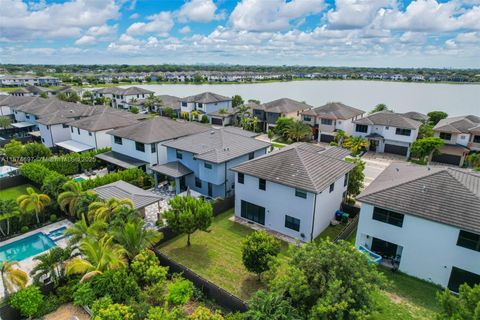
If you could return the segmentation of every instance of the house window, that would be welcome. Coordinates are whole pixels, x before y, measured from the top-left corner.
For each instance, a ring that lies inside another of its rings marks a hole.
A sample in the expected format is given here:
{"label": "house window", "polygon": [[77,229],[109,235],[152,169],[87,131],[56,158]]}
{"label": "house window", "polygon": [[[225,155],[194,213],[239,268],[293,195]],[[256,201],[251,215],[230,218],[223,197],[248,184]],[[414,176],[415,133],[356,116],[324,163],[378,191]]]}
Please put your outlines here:
{"label": "house window", "polygon": [[473,138],[473,142],[476,143],[480,143],[480,135],[475,135]]}
{"label": "house window", "polygon": [[62,128],[67,128],[70,127],[66,124],[62,124]]}
{"label": "house window", "polygon": [[47,125],[46,128],[48,131],[50,129],[49,125]]}
{"label": "house window", "polygon": [[330,119],[321,119],[321,124],[324,125],[329,125],[329,126],[333,124],[333,121]]}
{"label": "house window", "polygon": [[356,124],[356,132],[367,133],[368,131],[368,126],[366,125]]}
{"label": "house window", "polygon": [[179,159],[183,159],[183,152],[178,150],[176,152],[176,158]]}
{"label": "house window", "polygon": [[151,145],[151,153],[155,153],[156,151],[156,145],[157,144],[153,143]]}
{"label": "house window", "polygon": [[135,146],[136,150],[141,152],[145,152],[145,146],[144,144],[139,142],[135,142]]}
{"label": "house window", "polygon": [[304,116],[304,121],[310,122],[311,121],[311,117],[309,116]]}
{"label": "house window", "polygon": [[409,129],[396,128],[396,135],[409,136],[411,135],[411,130]]}
{"label": "house window", "polygon": [[465,140],[465,136],[463,135],[461,135],[460,138],[461,140]]}
{"label": "house window", "polygon": [[444,140],[451,140],[451,135],[452,137],[451,133],[441,132],[440,131],[439,137]]}
{"label": "house window", "polygon": [[203,108],[203,104],[202,103],[198,103],[197,106],[199,108]]}
{"label": "house window", "polygon": [[285,215],[285,227],[293,230],[298,231],[300,230],[300,219],[295,218],[287,215]]}
{"label": "house window", "polygon": [[80,135],[80,129],[78,127],[77,130],[78,135]]}
{"label": "house window", "polygon": [[87,135],[92,136],[92,133],[90,132],[87,133],[89,134]]}
{"label": "house window", "polygon": [[349,173],[345,174],[344,181],[344,187],[347,186],[348,182],[348,174]]}
{"label": "house window", "polygon": [[181,106],[182,104],[182,107],[187,107],[187,102],[182,102]]}
{"label": "house window", "polygon": [[304,191],[299,189],[295,189],[295,196],[298,197],[306,199],[307,197],[307,193]]}
{"label": "house window", "polygon": [[241,217],[263,225],[265,224],[265,208],[248,202],[243,200],[241,202]]}
{"label": "house window", "polygon": [[248,160],[252,160],[254,157],[254,152],[250,152],[248,155]]}
{"label": "house window", "polygon": [[237,182],[241,184],[244,184],[244,174],[242,173],[238,173]]}
{"label": "house window", "polygon": [[202,181],[197,177],[195,177],[195,186],[196,188],[200,188],[201,190],[202,186]]}
{"label": "house window", "polygon": [[395,226],[402,227],[403,225],[404,215],[402,214],[387,210],[375,207],[373,213],[373,219],[379,221],[390,224]]}
{"label": "house window", "polygon": [[336,184],[332,183],[329,188],[329,191],[330,193],[334,191],[334,187],[335,185]]}
{"label": "house window", "polygon": [[122,138],[117,136],[114,136],[114,143],[121,145],[123,144]]}
{"label": "house window", "polygon": [[389,130],[389,126],[386,126],[385,129],[388,130]]}
{"label": "house window", "polygon": [[259,189],[262,190],[266,190],[266,180],[259,178]]}
{"label": "house window", "polygon": [[212,164],[208,162],[204,162],[204,167],[208,169],[212,169]]}
{"label": "house window", "polygon": [[461,230],[460,230],[457,242],[457,245],[466,248],[480,252],[480,235],[478,234],[473,233]]}
{"label": "house window", "polygon": [[72,134],[73,132],[73,127],[70,127],[71,131]]}

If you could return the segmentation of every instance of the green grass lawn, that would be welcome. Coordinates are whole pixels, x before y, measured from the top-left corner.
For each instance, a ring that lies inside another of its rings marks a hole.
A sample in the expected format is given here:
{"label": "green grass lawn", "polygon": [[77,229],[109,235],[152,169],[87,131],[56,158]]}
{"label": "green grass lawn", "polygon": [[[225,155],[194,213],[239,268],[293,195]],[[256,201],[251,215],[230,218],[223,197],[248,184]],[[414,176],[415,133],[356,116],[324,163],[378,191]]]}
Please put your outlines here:
{"label": "green grass lawn", "polygon": [[273,142],[272,145],[274,147],[280,149],[286,147],[286,145],[284,144],[277,143]]}
{"label": "green grass lawn", "polygon": [[[264,287],[263,283],[258,281],[256,275],[248,272],[243,266],[241,256],[241,244],[244,237],[253,231],[252,229],[229,220],[233,213],[233,209],[216,216],[209,233],[198,231],[191,236],[191,247],[186,247],[187,239],[186,235],[179,236],[161,245],[159,250],[170,258],[191,269],[200,275],[225,289],[235,295],[243,299],[247,299],[256,291]],[[281,256],[285,259],[285,254],[288,245],[284,244]]]}
{"label": "green grass lawn", "polygon": [[18,196],[26,194],[26,191],[27,187],[31,187],[37,191],[39,191],[37,188],[32,185],[28,184],[18,186],[9,188],[0,191],[0,197],[3,199],[11,199],[16,200]]}
{"label": "green grass lawn", "polygon": [[329,225],[316,239],[315,237],[315,241],[320,241],[320,240],[329,238],[332,242],[337,237],[344,228],[347,225],[343,223],[340,223],[340,224],[333,226],[334,225]]}

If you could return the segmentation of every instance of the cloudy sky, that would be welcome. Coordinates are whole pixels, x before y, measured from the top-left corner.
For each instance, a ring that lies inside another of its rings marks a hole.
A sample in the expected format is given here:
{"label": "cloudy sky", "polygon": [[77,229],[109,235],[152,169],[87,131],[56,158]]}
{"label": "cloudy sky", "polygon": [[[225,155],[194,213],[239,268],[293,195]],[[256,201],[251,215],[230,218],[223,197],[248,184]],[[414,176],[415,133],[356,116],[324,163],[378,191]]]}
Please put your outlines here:
{"label": "cloudy sky", "polygon": [[309,0],[161,0],[0,0],[0,63],[84,63],[93,64],[113,63],[142,64],[165,63],[216,63],[239,64],[361,66],[416,67],[480,67],[480,0],[454,0],[448,1],[428,0]]}

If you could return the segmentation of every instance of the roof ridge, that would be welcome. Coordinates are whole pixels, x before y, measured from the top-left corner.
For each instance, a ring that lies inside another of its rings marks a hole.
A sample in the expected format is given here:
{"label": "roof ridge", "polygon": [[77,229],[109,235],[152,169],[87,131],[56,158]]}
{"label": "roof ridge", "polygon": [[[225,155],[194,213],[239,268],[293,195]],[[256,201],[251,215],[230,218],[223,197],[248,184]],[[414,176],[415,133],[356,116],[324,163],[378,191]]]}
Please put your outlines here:
{"label": "roof ridge", "polygon": [[[471,172],[470,172],[459,170],[455,168],[446,168],[446,170],[445,171],[454,179],[472,194],[479,199],[480,199],[480,194],[476,194],[472,189],[467,186],[454,175],[453,176],[452,171],[461,174],[466,175],[479,180],[480,181],[480,176]],[[479,183],[480,186],[480,182]]]}

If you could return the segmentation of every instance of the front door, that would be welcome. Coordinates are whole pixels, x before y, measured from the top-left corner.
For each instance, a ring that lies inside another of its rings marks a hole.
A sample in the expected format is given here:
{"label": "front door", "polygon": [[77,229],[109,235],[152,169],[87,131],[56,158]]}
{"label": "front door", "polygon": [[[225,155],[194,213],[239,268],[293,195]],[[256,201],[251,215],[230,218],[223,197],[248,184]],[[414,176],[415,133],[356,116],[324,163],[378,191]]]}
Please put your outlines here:
{"label": "front door", "polygon": [[208,183],[208,196],[211,197],[213,196],[213,187],[211,183]]}
{"label": "front door", "polygon": [[398,245],[373,237],[372,241],[371,250],[380,255],[383,257],[388,257],[386,258],[394,257],[397,255],[397,251]]}
{"label": "front door", "polygon": [[181,177],[180,178],[180,192],[182,192],[186,190],[187,188],[186,189],[185,177],[183,176]]}
{"label": "front door", "polygon": [[371,151],[376,152],[378,144],[378,141],[376,140],[370,140],[369,143],[369,151]]}

